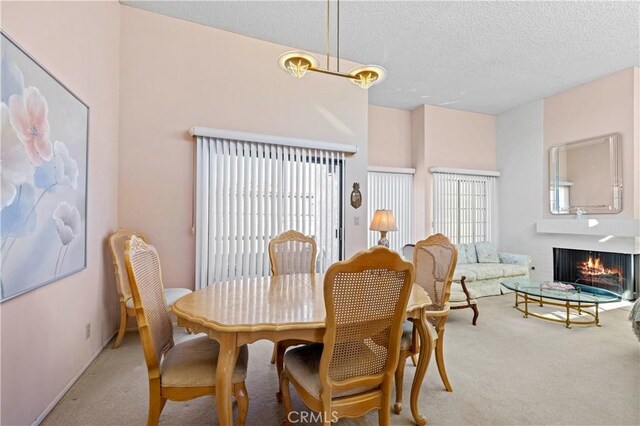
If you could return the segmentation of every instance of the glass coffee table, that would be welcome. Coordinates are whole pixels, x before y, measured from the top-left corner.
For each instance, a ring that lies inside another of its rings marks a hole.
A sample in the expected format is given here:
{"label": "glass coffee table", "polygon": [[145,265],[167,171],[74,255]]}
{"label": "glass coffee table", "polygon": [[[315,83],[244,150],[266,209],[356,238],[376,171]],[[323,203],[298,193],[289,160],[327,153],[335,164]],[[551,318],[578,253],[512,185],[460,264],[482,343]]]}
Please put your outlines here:
{"label": "glass coffee table", "polygon": [[[536,280],[526,279],[506,279],[501,281],[501,285],[515,292],[515,308],[524,313],[524,318],[531,316],[549,321],[565,323],[566,328],[571,328],[571,324],[588,325],[593,324],[600,326],[599,322],[598,309],[599,304],[615,302],[622,300],[620,296],[610,291],[594,287],[570,283],[571,288],[562,289],[558,288],[548,288]],[[564,307],[566,311],[566,319],[550,318],[529,310],[529,304],[536,304],[541,307],[547,305]],[[575,311],[579,315],[585,314],[591,316],[593,320],[571,320],[571,311]],[[594,313],[583,309],[595,307]],[[524,304],[524,309],[520,306]]]}

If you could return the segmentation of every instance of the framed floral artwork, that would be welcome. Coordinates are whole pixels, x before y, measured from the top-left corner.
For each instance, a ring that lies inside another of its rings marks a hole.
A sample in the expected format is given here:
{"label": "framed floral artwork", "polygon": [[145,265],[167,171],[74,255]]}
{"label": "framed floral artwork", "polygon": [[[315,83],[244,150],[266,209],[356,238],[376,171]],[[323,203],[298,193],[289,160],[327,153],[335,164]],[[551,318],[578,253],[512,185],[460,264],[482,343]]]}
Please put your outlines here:
{"label": "framed floral artwork", "polygon": [[86,264],[87,170],[89,107],[75,95],[2,31],[1,35],[0,92],[1,101],[0,172],[0,233],[1,237],[0,280],[1,301],[4,301],[84,269]]}

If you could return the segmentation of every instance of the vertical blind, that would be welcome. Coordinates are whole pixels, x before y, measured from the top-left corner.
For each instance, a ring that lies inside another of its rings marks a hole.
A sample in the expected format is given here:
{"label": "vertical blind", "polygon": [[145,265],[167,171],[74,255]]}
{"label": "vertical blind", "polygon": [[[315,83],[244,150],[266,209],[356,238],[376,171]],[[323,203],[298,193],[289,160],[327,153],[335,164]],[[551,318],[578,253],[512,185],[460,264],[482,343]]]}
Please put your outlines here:
{"label": "vertical blind", "polygon": [[494,225],[496,209],[496,188],[497,176],[492,176],[433,172],[433,232],[445,234],[453,243],[472,243],[480,241],[492,241],[494,236]]}
{"label": "vertical blind", "polygon": [[[382,209],[392,210],[399,231],[387,233],[387,237],[391,249],[400,251],[405,244],[413,243],[412,227],[413,219],[413,172],[404,172],[396,171],[392,172],[374,171],[369,170],[368,175],[368,225],[372,220],[375,210]],[[368,231],[368,243],[370,247],[375,246],[380,238],[380,233],[376,231]]]}
{"label": "vertical blind", "polygon": [[293,229],[315,238],[318,247],[317,270],[324,271],[332,263],[341,258],[342,194],[342,171],[345,153],[318,149],[287,146],[196,136],[196,288],[202,288],[211,284],[236,278],[269,275],[268,241],[286,230]]}

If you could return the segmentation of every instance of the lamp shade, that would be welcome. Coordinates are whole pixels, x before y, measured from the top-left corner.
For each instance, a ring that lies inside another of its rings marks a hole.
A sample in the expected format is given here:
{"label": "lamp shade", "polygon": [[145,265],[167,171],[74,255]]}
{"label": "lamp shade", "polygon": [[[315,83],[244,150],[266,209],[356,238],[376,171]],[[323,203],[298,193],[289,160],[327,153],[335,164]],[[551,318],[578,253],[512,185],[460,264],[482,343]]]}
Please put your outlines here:
{"label": "lamp shade", "polygon": [[375,210],[374,216],[370,225],[369,230],[376,231],[385,231],[383,232],[392,231],[397,231],[395,219],[391,210]]}

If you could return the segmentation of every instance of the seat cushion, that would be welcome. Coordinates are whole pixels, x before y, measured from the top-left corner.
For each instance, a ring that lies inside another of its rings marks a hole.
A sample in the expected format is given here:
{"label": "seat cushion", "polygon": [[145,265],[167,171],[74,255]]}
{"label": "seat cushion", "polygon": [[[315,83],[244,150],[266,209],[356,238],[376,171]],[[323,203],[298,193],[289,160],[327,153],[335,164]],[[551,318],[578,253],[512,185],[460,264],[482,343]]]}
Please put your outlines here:
{"label": "seat cushion", "polygon": [[501,264],[501,266],[503,270],[503,275],[506,277],[525,275],[527,274],[528,270],[527,266],[525,265],[511,264]]}
{"label": "seat cushion", "polygon": [[[219,352],[219,343],[206,336],[191,339],[174,346],[165,356],[160,367],[162,387],[183,387],[216,386],[216,371]],[[231,379],[234,384],[244,381],[246,377],[248,358],[248,349],[246,344],[240,348],[238,359]]]}
{"label": "seat cushion", "polygon": [[174,303],[180,298],[188,294],[192,293],[192,290],[184,288],[164,288],[165,297],[167,301],[167,305],[170,306]]}
{"label": "seat cushion", "polygon": [[453,281],[460,281],[462,276],[465,276],[465,282],[471,282],[476,280],[476,275],[472,270],[464,268],[468,266],[469,265],[462,265],[462,267],[458,268],[456,268],[454,272]]}
{"label": "seat cushion", "polygon": [[[180,298],[188,294],[192,293],[192,290],[184,288],[163,288],[168,308]],[[126,303],[126,307],[130,308],[134,308],[134,303],[131,297]]]}
{"label": "seat cushion", "polygon": [[480,264],[474,265],[473,271],[474,271],[476,276],[476,280],[483,280],[503,277],[504,272],[501,264],[483,263],[485,264]]}
{"label": "seat cushion", "polygon": [[[302,346],[294,348],[286,352],[284,356],[284,364],[286,369],[297,383],[313,396],[319,399],[321,387],[319,377],[319,366],[324,344],[317,343]],[[374,388],[357,388],[344,392],[333,392],[333,397],[340,397],[352,395],[367,391]],[[361,362],[362,358],[357,356],[353,362]],[[345,364],[347,370],[349,366]]]}
{"label": "seat cushion", "polygon": [[[409,350],[411,347],[413,327],[413,323],[409,321],[405,321],[403,325],[403,332],[401,340],[401,350]],[[437,333],[434,326],[429,322],[427,322],[427,326],[432,328],[432,336],[434,341],[437,340]]]}

